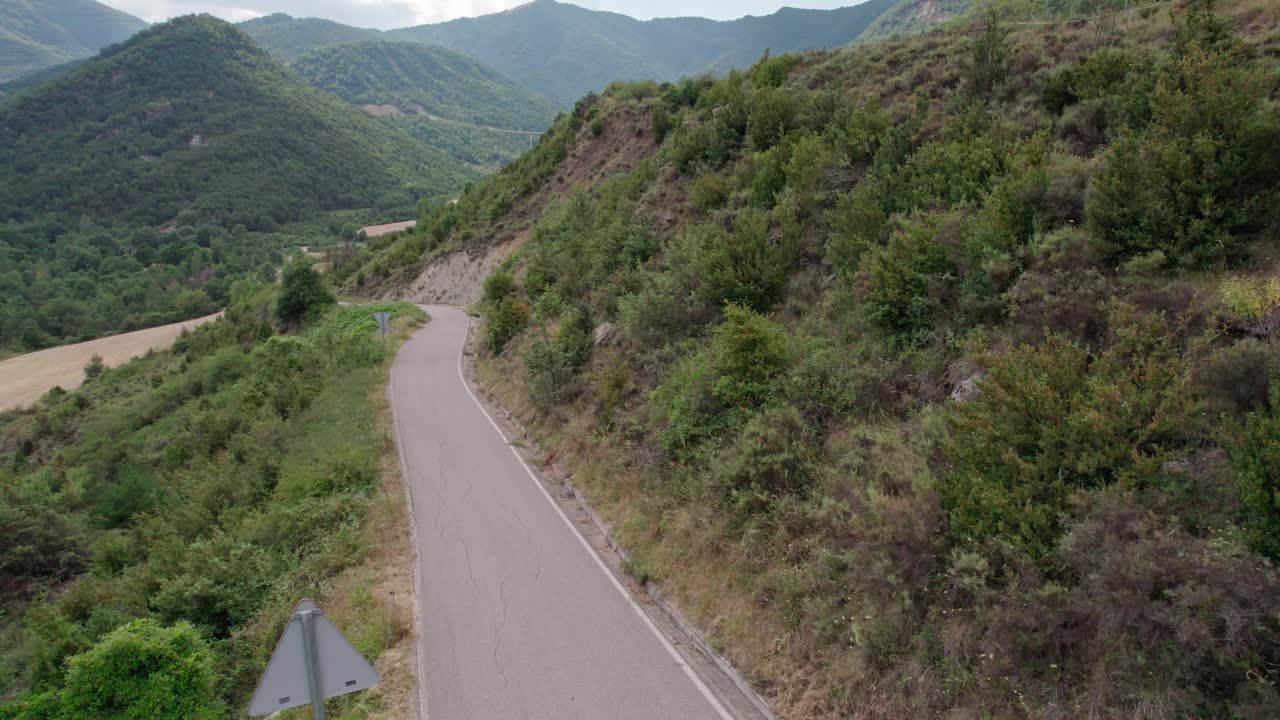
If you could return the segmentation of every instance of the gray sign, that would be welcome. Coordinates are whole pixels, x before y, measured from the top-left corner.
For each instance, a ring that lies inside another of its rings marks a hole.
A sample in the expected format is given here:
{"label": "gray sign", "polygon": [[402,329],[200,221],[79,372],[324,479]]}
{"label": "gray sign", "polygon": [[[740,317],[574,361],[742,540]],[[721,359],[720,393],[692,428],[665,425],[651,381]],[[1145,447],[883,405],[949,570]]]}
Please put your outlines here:
{"label": "gray sign", "polygon": [[324,720],[323,699],[371,688],[380,677],[365,659],[345,638],[310,599],[302,599],[295,608],[249,706],[249,715],[257,717],[293,707],[309,704],[313,705],[313,719]]}

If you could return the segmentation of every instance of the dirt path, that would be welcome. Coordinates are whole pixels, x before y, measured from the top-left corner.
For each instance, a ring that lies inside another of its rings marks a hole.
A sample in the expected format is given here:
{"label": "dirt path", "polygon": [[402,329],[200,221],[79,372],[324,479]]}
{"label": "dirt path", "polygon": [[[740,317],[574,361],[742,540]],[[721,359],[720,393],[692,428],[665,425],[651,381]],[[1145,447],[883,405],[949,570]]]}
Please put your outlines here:
{"label": "dirt path", "polygon": [[194,327],[220,317],[220,313],[186,321],[108,337],[72,345],[56,347],[11,358],[0,363],[0,411],[32,404],[55,385],[71,391],[84,381],[83,369],[94,354],[101,355],[107,366],[116,366],[149,350],[169,347],[183,329]]}

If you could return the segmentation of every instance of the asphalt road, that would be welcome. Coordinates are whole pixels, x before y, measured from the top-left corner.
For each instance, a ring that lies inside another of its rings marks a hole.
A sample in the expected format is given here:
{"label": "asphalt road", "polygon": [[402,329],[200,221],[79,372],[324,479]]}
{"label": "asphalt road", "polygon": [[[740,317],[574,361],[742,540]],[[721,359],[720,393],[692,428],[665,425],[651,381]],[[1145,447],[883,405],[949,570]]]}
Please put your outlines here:
{"label": "asphalt road", "polygon": [[469,320],[459,309],[430,306],[431,321],[402,347],[393,366],[390,393],[396,419],[396,432],[416,520],[419,558],[416,579],[421,627],[418,666],[422,716],[431,720],[727,720],[733,716],[639,606],[634,602],[512,450],[465,383],[461,370],[461,353]]}

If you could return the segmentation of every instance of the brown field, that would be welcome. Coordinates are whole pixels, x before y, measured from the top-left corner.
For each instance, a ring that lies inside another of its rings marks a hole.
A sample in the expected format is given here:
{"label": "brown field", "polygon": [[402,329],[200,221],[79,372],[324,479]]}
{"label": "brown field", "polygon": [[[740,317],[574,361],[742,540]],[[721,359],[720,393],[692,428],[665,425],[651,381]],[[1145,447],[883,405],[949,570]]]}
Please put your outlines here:
{"label": "brown field", "polygon": [[417,220],[409,220],[400,222],[378,225],[367,226],[360,229],[368,238],[376,237],[381,235],[406,229],[416,226]]}
{"label": "brown field", "polygon": [[80,385],[84,378],[83,370],[95,353],[101,356],[107,366],[116,366],[149,350],[168,347],[183,329],[194,327],[220,317],[220,313],[186,321],[98,339],[77,344],[57,347],[17,356],[0,362],[0,411],[32,404],[55,385],[71,391]]}

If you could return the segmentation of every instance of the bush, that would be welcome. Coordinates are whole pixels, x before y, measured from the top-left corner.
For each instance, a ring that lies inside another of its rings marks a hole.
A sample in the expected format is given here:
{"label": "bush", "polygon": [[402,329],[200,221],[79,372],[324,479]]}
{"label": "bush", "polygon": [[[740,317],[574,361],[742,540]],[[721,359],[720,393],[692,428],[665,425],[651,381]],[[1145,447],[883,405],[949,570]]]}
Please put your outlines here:
{"label": "bush", "polygon": [[320,309],[335,304],[335,298],[325,286],[323,280],[307,259],[300,259],[292,262],[284,269],[281,290],[276,302],[276,315],[281,322],[287,324],[296,324],[315,315]]}
{"label": "bush", "polygon": [[726,204],[732,191],[732,182],[730,178],[724,175],[716,173],[703,173],[693,180],[690,193],[690,200],[695,208],[704,212],[722,207]]}
{"label": "bush", "polygon": [[780,325],[745,307],[730,305],[725,307],[725,321],[716,330],[711,340],[712,367],[716,375],[713,392],[720,401],[730,406],[751,407],[761,405],[769,398],[782,371],[788,366],[792,356],[788,335]]}
{"label": "bush", "polygon": [[490,352],[496,355],[501,354],[507,343],[524,329],[528,322],[530,314],[530,308],[527,304],[508,297],[491,306],[485,316],[486,339]]}
{"label": "bush", "polygon": [[1244,514],[1243,522],[1250,548],[1280,564],[1280,379],[1271,384],[1270,409],[1259,410],[1249,414],[1239,447],[1235,450],[1234,465],[1236,484]]}
{"label": "bush", "polygon": [[672,130],[676,127],[677,121],[676,116],[673,116],[662,103],[657,103],[654,108],[652,115],[651,127],[654,138],[656,144],[661,144]]}
{"label": "bush", "polygon": [[1111,245],[1112,254],[1121,257],[1161,250],[1179,266],[1194,267],[1229,259],[1239,252],[1243,234],[1267,222],[1278,199],[1276,189],[1280,176],[1280,123],[1266,102],[1266,85],[1260,72],[1239,60],[1236,53],[1221,50],[1200,39],[1189,40],[1159,77],[1152,94],[1152,120],[1143,130],[1126,134],[1107,151],[1104,168],[1090,190],[1087,207],[1090,226]]}
{"label": "bush", "polygon": [[971,544],[999,538],[1043,561],[1047,558],[1059,535],[1069,492],[1117,484],[1136,488],[1161,487],[1165,463],[1185,458],[1205,432],[1205,419],[1191,379],[1191,372],[1162,316],[1134,319],[1121,316],[1114,320],[1116,337],[1112,346],[1095,356],[1080,345],[1056,335],[984,361],[988,376],[977,399],[956,406],[953,418],[954,432],[947,449],[953,466],[940,487],[953,539]]}
{"label": "bush", "polygon": [[939,239],[941,218],[930,217],[905,223],[891,235],[888,243],[869,254],[864,262],[869,280],[866,301],[872,319],[882,328],[913,342],[923,341],[933,328],[935,316],[943,301],[939,280],[954,271],[944,245]]}
{"label": "bush", "polygon": [[731,503],[741,511],[757,512],[767,509],[769,502],[774,496],[803,493],[811,483],[810,467],[813,461],[813,433],[804,419],[794,407],[785,406],[765,409],[748,421],[731,448],[726,452],[715,476]]}
{"label": "bush", "polygon": [[106,368],[104,360],[101,355],[95,353],[91,357],[89,362],[83,369],[85,382],[91,382],[97,379],[105,372]]}
{"label": "bush", "polygon": [[734,233],[727,234],[717,228],[706,229],[705,281],[711,302],[716,305],[727,303],[742,305],[766,313],[780,301],[794,260],[794,250],[773,242],[769,236],[768,216],[757,210],[744,210],[736,217]]}
{"label": "bush", "polygon": [[222,717],[224,711],[212,693],[214,674],[213,661],[205,642],[191,625],[182,622],[166,629],[151,619],[137,620],[111,632],[85,653],[73,657],[68,661],[66,686],[63,697],[66,717],[105,720],[211,720]]}

